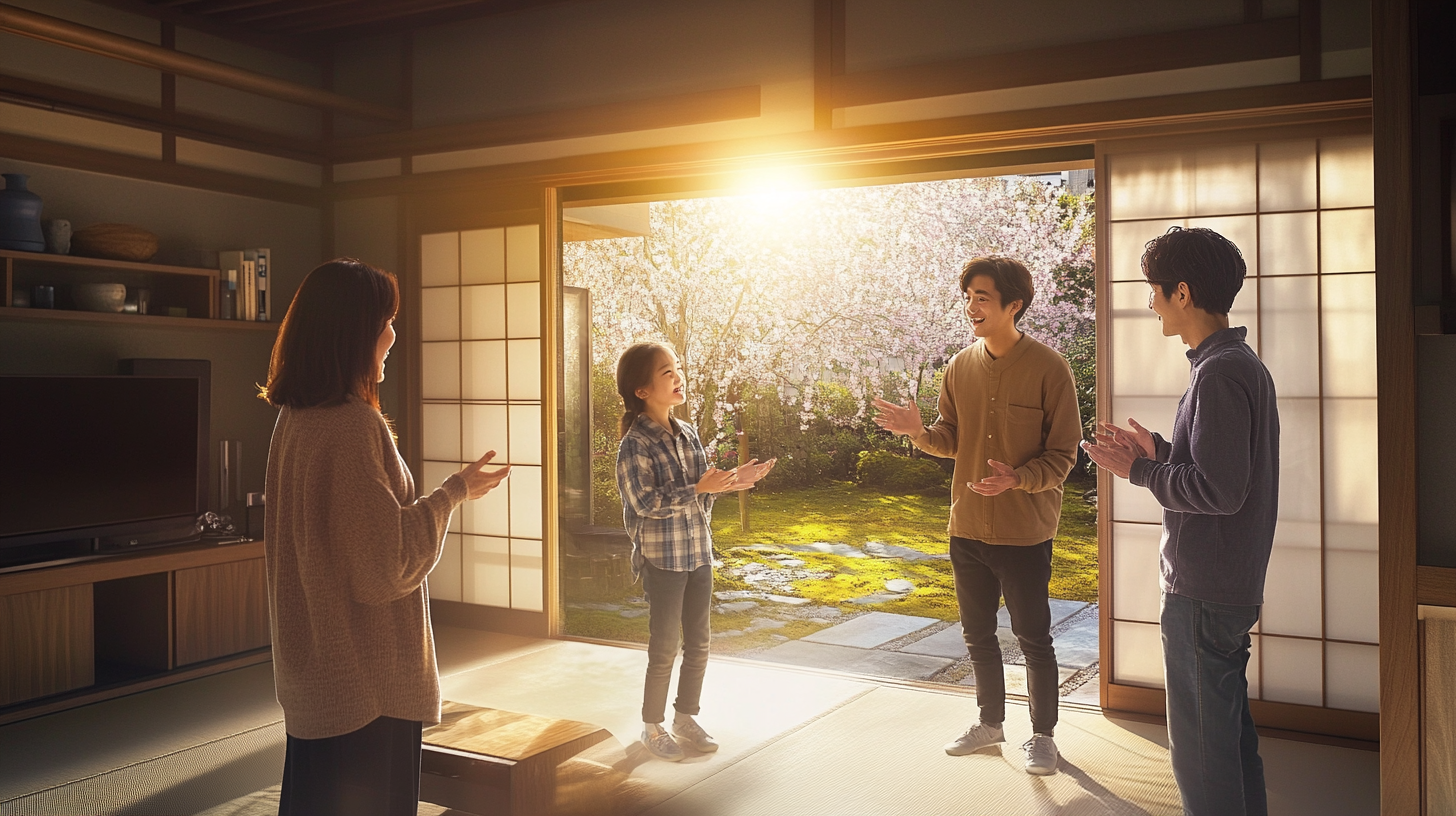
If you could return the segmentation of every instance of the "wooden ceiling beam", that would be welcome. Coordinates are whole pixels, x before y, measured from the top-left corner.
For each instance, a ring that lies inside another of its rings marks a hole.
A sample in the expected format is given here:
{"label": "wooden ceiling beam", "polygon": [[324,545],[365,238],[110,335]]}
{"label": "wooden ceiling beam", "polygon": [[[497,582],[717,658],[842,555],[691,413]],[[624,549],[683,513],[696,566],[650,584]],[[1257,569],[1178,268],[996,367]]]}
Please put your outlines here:
{"label": "wooden ceiling beam", "polygon": [[284,34],[266,33],[224,24],[216,20],[180,9],[185,4],[196,2],[196,0],[164,0],[158,4],[141,0],[91,0],[102,5],[247,45],[312,64],[321,64],[324,58],[322,51],[316,43]]}
{"label": "wooden ceiling beam", "polygon": [[43,41],[233,88],[244,91],[309,107],[400,123],[408,118],[405,111],[348,97],[328,91],[245,70],[231,65],[183,53],[58,18],[0,4],[0,30]]}
{"label": "wooden ceiling beam", "polygon": [[[480,0],[418,0],[412,3],[375,3],[376,9],[353,14],[349,25],[363,26],[399,20],[406,17],[412,18],[416,15],[427,15],[437,12],[453,10],[468,10],[473,16],[485,13]],[[316,14],[309,18],[296,21],[286,26],[285,30],[298,35],[324,31],[337,28],[337,22],[324,14]],[[410,20],[409,27],[418,27]]]}

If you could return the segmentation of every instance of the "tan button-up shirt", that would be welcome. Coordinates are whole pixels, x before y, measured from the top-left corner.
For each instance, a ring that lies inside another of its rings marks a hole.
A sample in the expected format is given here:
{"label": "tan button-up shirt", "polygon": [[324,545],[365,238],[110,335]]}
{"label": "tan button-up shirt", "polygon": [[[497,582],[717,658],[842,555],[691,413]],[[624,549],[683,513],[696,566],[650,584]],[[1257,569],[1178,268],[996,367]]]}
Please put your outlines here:
{"label": "tan button-up shirt", "polygon": [[[939,419],[912,442],[920,449],[935,456],[955,459],[949,529],[950,536],[979,540],[991,544],[1023,546],[1038,544],[1054,537],[1058,527],[1065,480],[1076,462],[1076,450],[1083,433],[1070,366],[1060,354],[1026,334],[1003,358],[993,358],[980,341],[959,352],[948,364],[939,400]],[[1020,485],[991,498],[975,493],[966,484],[993,475],[988,459],[1012,465],[1020,478]]]}

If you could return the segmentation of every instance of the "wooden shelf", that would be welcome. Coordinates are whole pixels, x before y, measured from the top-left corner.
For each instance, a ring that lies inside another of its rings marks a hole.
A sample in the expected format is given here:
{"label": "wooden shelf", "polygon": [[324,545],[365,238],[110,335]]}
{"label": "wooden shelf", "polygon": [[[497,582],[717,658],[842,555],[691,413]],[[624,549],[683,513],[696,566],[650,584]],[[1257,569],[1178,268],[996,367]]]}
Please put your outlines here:
{"label": "wooden shelf", "polygon": [[86,257],[80,256],[30,252],[0,249],[0,258],[4,258],[64,268],[81,269],[109,269],[148,273],[176,275],[190,275],[204,277],[218,277],[218,270],[208,268],[177,266]]}
{"label": "wooden shelf", "polygon": [[64,309],[44,309],[6,307],[0,307],[0,319],[34,322],[63,321],[100,324],[120,324],[133,327],[214,330],[233,331],[276,332],[279,323],[267,322],[188,317],[184,318],[159,315],[146,315],[90,312]]}

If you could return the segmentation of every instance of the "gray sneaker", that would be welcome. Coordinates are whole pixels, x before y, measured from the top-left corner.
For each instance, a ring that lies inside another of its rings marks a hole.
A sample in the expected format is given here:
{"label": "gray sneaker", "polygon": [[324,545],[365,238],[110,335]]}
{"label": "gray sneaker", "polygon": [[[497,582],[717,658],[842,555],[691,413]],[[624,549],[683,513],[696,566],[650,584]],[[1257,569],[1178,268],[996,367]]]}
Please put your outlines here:
{"label": "gray sneaker", "polygon": [[1035,775],[1050,775],[1056,773],[1059,753],[1052,736],[1040,734],[1034,734],[1022,747],[1026,757],[1025,769],[1027,773]]}
{"label": "gray sneaker", "polygon": [[674,762],[682,760],[685,755],[683,751],[671,734],[664,730],[657,730],[655,734],[651,730],[645,729],[642,733],[641,740],[644,746],[654,757],[666,761]]}
{"label": "gray sneaker", "polygon": [[947,754],[953,756],[961,756],[973,753],[988,747],[1005,742],[1003,727],[997,724],[977,723],[969,728],[955,740],[946,744],[943,748]]}
{"label": "gray sneaker", "polygon": [[718,750],[718,745],[708,733],[689,715],[677,714],[674,719],[672,727],[672,734],[678,739],[684,742],[687,746],[700,753],[709,753]]}

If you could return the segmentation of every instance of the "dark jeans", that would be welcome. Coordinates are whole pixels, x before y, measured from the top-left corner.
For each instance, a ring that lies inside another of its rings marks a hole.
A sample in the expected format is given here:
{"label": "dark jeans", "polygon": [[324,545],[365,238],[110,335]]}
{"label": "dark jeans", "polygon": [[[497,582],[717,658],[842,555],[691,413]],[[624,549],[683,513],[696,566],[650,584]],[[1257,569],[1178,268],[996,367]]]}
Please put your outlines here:
{"label": "dark jeans", "polygon": [[680,646],[683,656],[674,710],[689,715],[697,715],[710,647],[710,606],[712,595],[712,566],[707,564],[690,572],[661,570],[644,561],[641,574],[649,610],[649,631],[648,658],[642,712],[643,723],[663,723],[673,665]]}
{"label": "dark jeans", "polygon": [[950,538],[950,554],[963,632],[973,667],[981,722],[1000,724],[1005,720],[1005,685],[1001,650],[996,634],[998,609],[1003,595],[1013,631],[1025,656],[1031,721],[1034,733],[1052,734],[1058,720],[1058,668],[1050,632],[1051,616],[1047,591],[1051,573],[1052,541],[1030,546],[991,545],[977,540],[954,537]]}
{"label": "dark jeans", "polygon": [[279,810],[279,816],[414,816],[418,811],[422,723],[387,717],[379,717],[360,729],[337,737],[307,740],[288,736]]}
{"label": "dark jeans", "polygon": [[1259,617],[1260,607],[1214,603],[1165,592],[1162,597],[1161,626],[1164,653],[1168,730],[1172,765],[1186,816],[1267,816],[1267,802],[1263,764],[1258,752],[1258,737],[1250,711],[1246,673],[1251,641],[1248,633]]}

